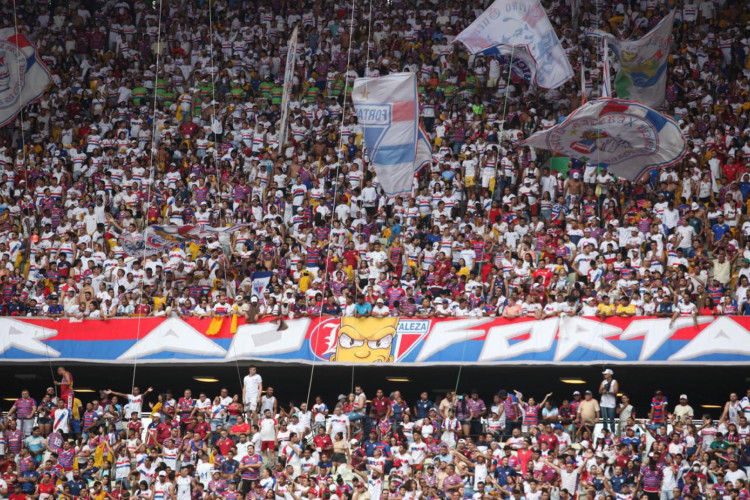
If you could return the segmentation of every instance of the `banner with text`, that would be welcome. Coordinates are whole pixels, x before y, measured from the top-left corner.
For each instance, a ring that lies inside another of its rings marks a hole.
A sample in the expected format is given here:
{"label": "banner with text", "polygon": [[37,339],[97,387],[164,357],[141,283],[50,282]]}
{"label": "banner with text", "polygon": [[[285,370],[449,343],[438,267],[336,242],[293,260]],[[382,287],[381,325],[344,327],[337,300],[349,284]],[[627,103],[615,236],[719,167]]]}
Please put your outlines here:
{"label": "banner with text", "polygon": [[220,362],[252,360],[304,363],[323,362],[346,364],[371,364],[378,363],[412,365],[447,364],[583,364],[605,362],[609,364],[750,364],[750,317],[698,317],[696,326],[691,318],[678,318],[672,325],[669,318],[612,318],[605,321],[581,317],[552,318],[538,321],[530,319],[507,320],[498,318],[415,319],[411,318],[302,318],[287,320],[287,330],[279,331],[276,322],[247,323],[239,318],[236,333],[231,334],[231,321],[226,321],[216,336],[206,337],[211,320],[194,318],[158,318],[91,320],[77,321],[0,317],[0,359],[6,362],[72,361],[113,363]]}

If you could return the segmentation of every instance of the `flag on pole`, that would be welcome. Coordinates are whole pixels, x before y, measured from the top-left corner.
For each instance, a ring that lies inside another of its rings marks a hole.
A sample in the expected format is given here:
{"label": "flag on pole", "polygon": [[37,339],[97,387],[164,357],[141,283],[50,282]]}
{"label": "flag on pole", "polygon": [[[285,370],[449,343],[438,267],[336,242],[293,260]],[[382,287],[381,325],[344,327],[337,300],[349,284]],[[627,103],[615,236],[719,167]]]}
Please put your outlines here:
{"label": "flag on pole", "polygon": [[287,136],[289,103],[294,73],[296,58],[298,31],[298,27],[295,26],[288,44],[286,63],[283,84],[283,90],[281,108],[281,112],[279,136],[279,151],[283,154]]}
{"label": "flag on pole", "polygon": [[611,79],[609,57],[609,48],[606,42],[602,38],[602,71],[601,96],[604,97],[612,97]]}
{"label": "flag on pole", "polygon": [[634,181],[651,169],[669,166],[679,161],[687,151],[686,142],[677,122],[638,102],[609,98],[602,98],[587,102],[572,113],[561,123],[549,129],[535,134],[523,141],[522,145],[548,150],[586,162],[609,168],[610,172],[619,177]]}
{"label": "flag on pole", "polygon": [[419,134],[417,104],[417,81],[414,73],[398,73],[375,78],[356,78],[351,95],[369,157],[373,165],[379,181],[386,195],[393,196],[405,194],[411,191],[414,176],[425,159],[423,152],[418,160]]}
{"label": "flag on pole", "polygon": [[581,65],[581,83],[580,81],[581,89],[581,103],[584,104],[587,102],[586,90],[585,67],[582,60]]}
{"label": "flag on pole", "polygon": [[514,56],[527,66],[535,85],[541,88],[552,89],[559,87],[574,76],[574,72],[555,32],[539,0],[495,0],[495,2],[454,39],[464,44],[471,53],[498,54],[507,55],[513,50]]}
{"label": "flag on pole", "polygon": [[417,159],[416,158],[415,173],[422,167],[429,164],[433,161],[432,146],[428,135],[420,125],[418,132]]}
{"label": "flag on pole", "polygon": [[615,90],[617,98],[635,100],[654,108],[662,106],[665,96],[665,92],[669,51],[672,43],[672,31],[675,14],[674,10],[640,40],[619,40],[609,33],[599,31],[595,32],[597,36],[602,36],[613,51],[620,64],[621,68],[615,78]]}
{"label": "flag on pole", "polygon": [[270,282],[271,277],[273,273],[270,271],[254,271],[252,278],[251,292],[253,296],[261,297],[266,288]]}
{"label": "flag on pole", "polygon": [[12,28],[0,29],[0,127],[4,126],[13,120],[22,108],[40,98],[51,83],[50,72],[44,63],[38,58],[36,49],[32,42],[23,34],[16,35],[16,31]]}

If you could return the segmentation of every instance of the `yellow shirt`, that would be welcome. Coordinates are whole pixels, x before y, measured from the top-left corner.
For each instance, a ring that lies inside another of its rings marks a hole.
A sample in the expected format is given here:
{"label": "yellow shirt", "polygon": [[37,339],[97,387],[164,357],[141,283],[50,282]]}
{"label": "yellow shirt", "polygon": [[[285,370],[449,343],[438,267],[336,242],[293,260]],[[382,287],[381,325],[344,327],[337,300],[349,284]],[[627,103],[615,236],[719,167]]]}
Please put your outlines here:
{"label": "yellow shirt", "polygon": [[73,418],[76,420],[80,420],[81,417],[79,409],[82,407],[82,403],[80,399],[76,398],[74,398],[72,412]]}
{"label": "yellow shirt", "polygon": [[615,311],[615,307],[612,303],[608,304],[600,303],[597,307],[597,312],[600,314],[612,315]]}
{"label": "yellow shirt", "polygon": [[636,307],[632,304],[628,304],[627,306],[623,306],[618,304],[616,310],[616,314],[621,315],[619,314],[635,315],[636,311]]}
{"label": "yellow shirt", "polygon": [[300,273],[299,284],[299,289],[301,293],[302,293],[306,292],[310,285],[310,274],[308,271],[304,271]]}

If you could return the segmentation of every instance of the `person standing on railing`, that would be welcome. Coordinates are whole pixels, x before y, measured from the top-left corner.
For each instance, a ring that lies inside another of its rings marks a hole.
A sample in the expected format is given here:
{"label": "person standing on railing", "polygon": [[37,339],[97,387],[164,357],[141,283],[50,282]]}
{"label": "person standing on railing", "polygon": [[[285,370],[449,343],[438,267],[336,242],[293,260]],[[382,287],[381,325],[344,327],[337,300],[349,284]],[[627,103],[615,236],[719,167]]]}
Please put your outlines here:
{"label": "person standing on railing", "polygon": [[65,404],[68,409],[72,408],[74,396],[73,385],[73,377],[70,371],[61,366],[57,368],[57,372],[61,377],[61,381],[54,381],[54,384],[60,386],[60,398]]}
{"label": "person standing on railing", "polygon": [[619,383],[613,377],[613,371],[610,369],[605,369],[602,373],[604,377],[600,384],[599,390],[600,398],[600,405],[603,423],[604,428],[609,430],[615,432],[615,423],[616,396],[619,391]]}

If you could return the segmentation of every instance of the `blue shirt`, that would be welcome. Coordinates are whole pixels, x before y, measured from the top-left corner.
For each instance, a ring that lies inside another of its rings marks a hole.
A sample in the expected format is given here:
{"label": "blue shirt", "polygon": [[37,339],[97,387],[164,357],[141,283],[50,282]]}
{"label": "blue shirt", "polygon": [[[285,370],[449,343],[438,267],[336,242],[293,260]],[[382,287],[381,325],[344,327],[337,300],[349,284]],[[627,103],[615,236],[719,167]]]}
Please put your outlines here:
{"label": "blue shirt", "polygon": [[230,475],[235,473],[239,467],[239,462],[234,459],[230,460],[227,460],[222,463],[221,468],[222,473],[225,474]]}
{"label": "blue shirt", "polygon": [[357,314],[361,315],[365,315],[370,314],[371,310],[372,312],[372,307],[370,303],[366,302],[362,303],[364,304],[356,303],[355,306],[355,310]]}
{"label": "blue shirt", "polygon": [[722,236],[729,232],[730,232],[730,227],[726,224],[721,224],[721,225],[717,223],[712,226],[712,231],[714,234],[714,243],[720,240]]}
{"label": "blue shirt", "polygon": [[75,497],[79,496],[82,489],[87,488],[87,482],[82,479],[78,481],[68,481],[66,484],[69,486],[71,495],[75,496]]}
{"label": "blue shirt", "polygon": [[416,408],[417,418],[424,418],[428,417],[429,412],[430,408],[434,408],[434,404],[429,400],[423,400],[419,399],[415,404]]}

